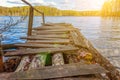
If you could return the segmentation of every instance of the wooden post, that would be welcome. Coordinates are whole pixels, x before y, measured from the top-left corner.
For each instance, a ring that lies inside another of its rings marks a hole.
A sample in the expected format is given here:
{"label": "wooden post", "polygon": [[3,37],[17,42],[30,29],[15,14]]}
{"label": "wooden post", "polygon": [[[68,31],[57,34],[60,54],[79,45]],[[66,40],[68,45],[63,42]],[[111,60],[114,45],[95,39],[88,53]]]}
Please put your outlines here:
{"label": "wooden post", "polygon": [[43,26],[45,23],[44,12],[43,14],[42,12],[42,14]]}
{"label": "wooden post", "polygon": [[28,27],[28,31],[27,35],[30,36],[32,35],[32,31],[33,19],[34,11],[33,7],[30,7],[29,16],[29,20]]}
{"label": "wooden post", "polygon": [[1,42],[2,40],[2,35],[0,33],[0,72],[3,72],[3,54]]}

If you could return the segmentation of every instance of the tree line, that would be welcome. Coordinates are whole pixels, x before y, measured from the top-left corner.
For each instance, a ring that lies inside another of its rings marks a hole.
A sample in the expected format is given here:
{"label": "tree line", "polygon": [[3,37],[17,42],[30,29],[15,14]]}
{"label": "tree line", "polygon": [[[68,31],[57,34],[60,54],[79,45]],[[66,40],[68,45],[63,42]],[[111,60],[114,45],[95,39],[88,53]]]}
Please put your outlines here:
{"label": "tree line", "polygon": [[[101,10],[97,11],[82,11],[68,10],[61,10],[54,7],[46,6],[35,6],[35,8],[39,10],[44,12],[45,14],[45,16],[120,16],[120,0],[109,0],[105,1],[105,2],[102,7]],[[14,7],[10,8],[6,7],[0,7],[0,16],[18,16],[27,15],[29,12],[29,8],[28,6],[24,6],[22,7]],[[35,12],[34,14],[35,16],[39,16],[41,15],[37,12]]]}
{"label": "tree line", "polygon": [[120,0],[107,0],[103,5],[102,9],[101,10],[101,15],[104,16],[120,16]]}
{"label": "tree line", "polygon": [[[45,14],[45,16],[99,16],[100,15],[100,11],[81,11],[67,10],[61,10],[53,7],[45,6],[35,6],[35,8],[39,10],[44,12]],[[19,16],[28,14],[29,10],[29,7],[28,6],[25,6],[21,7],[14,7],[10,8],[4,7],[0,7],[0,15],[3,16]],[[34,12],[35,17],[36,16],[40,16],[41,15],[37,12]]]}

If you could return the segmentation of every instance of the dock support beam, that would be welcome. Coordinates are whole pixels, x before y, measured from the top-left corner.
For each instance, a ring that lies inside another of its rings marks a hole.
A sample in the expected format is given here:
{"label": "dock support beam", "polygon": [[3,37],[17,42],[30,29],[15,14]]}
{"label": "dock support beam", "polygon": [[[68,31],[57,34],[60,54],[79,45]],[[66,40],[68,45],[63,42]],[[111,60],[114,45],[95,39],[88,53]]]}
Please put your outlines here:
{"label": "dock support beam", "polygon": [[30,8],[29,11],[30,9],[29,14],[29,20],[28,27],[28,31],[27,35],[30,36],[32,35],[32,31],[33,19],[34,11],[33,13],[34,10],[31,6]]}
{"label": "dock support beam", "polygon": [[0,33],[0,72],[3,72],[3,53],[1,41],[2,41],[2,35]]}
{"label": "dock support beam", "polygon": [[43,26],[45,24],[45,20],[44,13],[42,14]]}

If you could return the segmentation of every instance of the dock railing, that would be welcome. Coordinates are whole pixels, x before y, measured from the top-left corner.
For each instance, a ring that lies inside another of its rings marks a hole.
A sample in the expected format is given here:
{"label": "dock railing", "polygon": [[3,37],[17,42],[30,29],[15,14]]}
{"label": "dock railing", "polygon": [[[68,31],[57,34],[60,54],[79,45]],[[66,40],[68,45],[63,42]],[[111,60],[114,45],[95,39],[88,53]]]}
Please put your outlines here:
{"label": "dock railing", "polygon": [[32,35],[32,31],[33,21],[34,14],[34,10],[42,15],[42,22],[43,26],[45,23],[44,12],[42,12],[35,8],[28,2],[26,0],[22,0],[23,2],[30,6],[29,11],[29,16],[28,29],[27,35],[30,36]]}

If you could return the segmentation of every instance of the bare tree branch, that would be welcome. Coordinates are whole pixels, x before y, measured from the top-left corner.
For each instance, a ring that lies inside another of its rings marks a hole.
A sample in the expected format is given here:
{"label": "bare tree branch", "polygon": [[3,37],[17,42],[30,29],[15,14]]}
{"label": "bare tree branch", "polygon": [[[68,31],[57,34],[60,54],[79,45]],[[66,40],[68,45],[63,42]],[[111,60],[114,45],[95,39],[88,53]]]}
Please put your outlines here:
{"label": "bare tree branch", "polygon": [[26,19],[27,18],[27,14],[26,16],[20,16],[22,17],[18,20],[14,22],[14,19],[10,16],[9,15],[9,20],[5,21],[3,22],[5,23],[0,24],[0,34],[1,34],[6,31],[8,31],[11,27],[16,25],[20,23]]}

